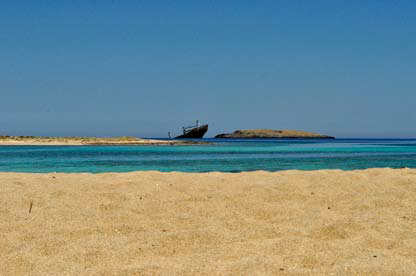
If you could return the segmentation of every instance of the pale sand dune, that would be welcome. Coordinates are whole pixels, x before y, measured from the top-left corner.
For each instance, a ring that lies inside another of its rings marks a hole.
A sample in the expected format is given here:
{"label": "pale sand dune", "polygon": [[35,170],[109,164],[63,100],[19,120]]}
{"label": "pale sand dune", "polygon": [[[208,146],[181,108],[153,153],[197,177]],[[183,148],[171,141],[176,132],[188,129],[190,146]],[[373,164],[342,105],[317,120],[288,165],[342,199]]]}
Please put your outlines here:
{"label": "pale sand dune", "polygon": [[[363,171],[319,171],[309,172],[291,171],[274,173],[256,172],[233,174],[215,173],[197,174],[146,172],[97,174],[32,174],[0,173],[0,253],[0,275],[131,275],[154,274],[271,274],[284,273],[401,275],[416,273],[416,169],[372,169]],[[34,205],[29,214],[30,202]]]}

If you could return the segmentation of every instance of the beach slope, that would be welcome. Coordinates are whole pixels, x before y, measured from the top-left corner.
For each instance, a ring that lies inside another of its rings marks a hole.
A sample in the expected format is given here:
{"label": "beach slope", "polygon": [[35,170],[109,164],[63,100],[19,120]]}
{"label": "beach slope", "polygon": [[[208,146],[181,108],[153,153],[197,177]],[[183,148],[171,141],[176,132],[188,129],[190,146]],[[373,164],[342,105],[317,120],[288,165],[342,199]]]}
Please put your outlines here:
{"label": "beach slope", "polygon": [[379,275],[384,274],[410,274],[416,271],[416,169],[370,169],[362,171],[305,171],[225,173],[171,173],[149,172],[91,174],[36,174],[0,173],[0,253],[0,275],[120,275],[165,274],[265,274],[290,273]]}

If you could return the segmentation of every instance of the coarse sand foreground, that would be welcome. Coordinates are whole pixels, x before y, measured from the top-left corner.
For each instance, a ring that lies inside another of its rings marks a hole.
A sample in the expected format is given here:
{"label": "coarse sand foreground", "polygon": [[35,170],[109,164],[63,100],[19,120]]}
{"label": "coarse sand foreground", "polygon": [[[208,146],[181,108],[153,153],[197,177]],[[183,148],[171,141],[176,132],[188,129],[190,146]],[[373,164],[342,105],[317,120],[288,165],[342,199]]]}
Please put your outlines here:
{"label": "coarse sand foreground", "polygon": [[170,173],[148,172],[92,174],[34,174],[0,173],[0,253],[0,275],[126,275],[161,274],[304,274],[387,274],[408,275],[416,272],[416,169],[370,169],[362,171],[305,171],[225,173]]}

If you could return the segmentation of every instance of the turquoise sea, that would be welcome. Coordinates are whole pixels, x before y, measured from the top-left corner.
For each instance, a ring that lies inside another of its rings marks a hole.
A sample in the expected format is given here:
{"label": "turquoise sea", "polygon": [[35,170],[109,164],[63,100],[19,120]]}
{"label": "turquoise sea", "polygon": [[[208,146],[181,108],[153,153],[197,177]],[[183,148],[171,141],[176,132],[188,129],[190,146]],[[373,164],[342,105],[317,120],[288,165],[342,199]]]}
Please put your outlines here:
{"label": "turquoise sea", "polygon": [[90,172],[94,173],[107,172],[120,172],[154,170],[161,171],[206,172],[211,171],[234,172],[259,170],[274,171],[294,169],[305,170],[330,169],[338,169],[347,170],[384,167],[399,168],[403,167],[416,168],[416,139],[353,139],[319,140],[230,140],[203,139],[213,144],[205,145],[181,146],[0,146],[0,172]]}

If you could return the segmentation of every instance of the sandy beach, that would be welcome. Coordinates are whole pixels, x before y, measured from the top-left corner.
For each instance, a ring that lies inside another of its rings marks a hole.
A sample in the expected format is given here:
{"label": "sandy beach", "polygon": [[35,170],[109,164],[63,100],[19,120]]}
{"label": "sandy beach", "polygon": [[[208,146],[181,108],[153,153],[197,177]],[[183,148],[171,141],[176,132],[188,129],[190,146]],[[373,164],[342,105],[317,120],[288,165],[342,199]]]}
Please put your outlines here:
{"label": "sandy beach", "polygon": [[362,171],[304,171],[225,173],[170,173],[148,172],[91,174],[36,174],[0,173],[0,253],[0,275],[93,275],[212,274],[329,274],[392,275],[415,274],[416,267],[416,169],[370,169]]}

